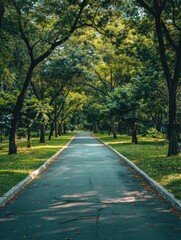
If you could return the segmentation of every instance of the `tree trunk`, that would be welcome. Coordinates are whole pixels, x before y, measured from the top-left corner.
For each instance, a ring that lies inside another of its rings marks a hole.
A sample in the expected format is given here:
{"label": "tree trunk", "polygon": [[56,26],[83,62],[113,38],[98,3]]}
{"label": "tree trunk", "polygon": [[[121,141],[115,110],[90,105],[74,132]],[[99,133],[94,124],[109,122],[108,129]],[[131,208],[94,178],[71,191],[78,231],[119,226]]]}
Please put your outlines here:
{"label": "tree trunk", "polygon": [[35,66],[32,64],[31,64],[26,77],[23,87],[19,95],[15,106],[13,110],[11,125],[10,129],[9,144],[9,154],[15,154],[17,153],[17,149],[16,136],[18,122],[19,118],[23,105],[23,104],[25,98],[26,92],[30,83],[32,76],[33,71]]}
{"label": "tree trunk", "polygon": [[154,1],[155,8],[156,12],[155,18],[156,30],[159,44],[160,58],[167,82],[169,93],[169,126],[168,133],[169,139],[168,156],[175,155],[179,154],[178,153],[178,135],[176,117],[176,92],[180,75],[181,67],[181,36],[180,36],[178,48],[177,47],[176,53],[175,68],[174,73],[172,78],[172,76],[167,59],[166,52],[166,48],[165,43],[163,38],[162,25],[162,21],[160,7],[157,1]]}
{"label": "tree trunk", "polygon": [[55,120],[55,137],[58,137],[58,129],[57,120]]}
{"label": "tree trunk", "polygon": [[62,136],[62,125],[63,124],[59,123],[58,128],[58,135],[61,136]]}
{"label": "tree trunk", "polygon": [[4,141],[3,140],[3,132],[1,128],[0,130],[0,142]]}
{"label": "tree trunk", "polygon": [[[16,131],[18,120],[18,118],[22,108],[26,92],[30,83],[32,76],[33,71],[36,66],[50,55],[53,51],[55,49],[62,44],[68,40],[77,28],[77,25],[79,25],[79,19],[81,19],[81,17],[84,11],[84,9],[87,5],[87,1],[83,0],[83,1],[80,5],[80,7],[77,14],[74,19],[73,22],[72,26],[69,32],[66,36],[62,37],[62,39],[54,41],[53,42],[50,46],[45,52],[40,55],[35,59],[34,54],[34,46],[36,45],[30,44],[29,40],[24,32],[23,25],[21,21],[21,14],[17,9],[17,13],[18,13],[20,17],[18,22],[19,32],[21,36],[21,37],[25,44],[27,48],[31,63],[29,68],[27,74],[23,87],[17,100],[15,107],[13,111],[13,119],[15,119],[16,114],[17,116],[17,120],[16,124],[12,124],[11,126],[9,144],[9,154],[13,154],[17,152],[16,139],[15,140],[16,135]],[[4,7],[1,3],[0,22],[1,25],[4,13]]]}
{"label": "tree trunk", "polygon": [[159,131],[160,133],[162,126],[163,119],[162,115],[158,115],[156,119],[156,127],[157,131]]}
{"label": "tree trunk", "polygon": [[117,133],[115,124],[114,120],[111,120],[111,126],[114,140],[115,139],[117,138]]}
{"label": "tree trunk", "polygon": [[63,125],[63,134],[67,135],[66,134],[66,127],[67,129],[66,124],[65,122]]}
{"label": "tree trunk", "polygon": [[135,124],[134,124],[132,128],[132,143],[138,144],[137,133],[137,128]]}
{"label": "tree trunk", "polygon": [[156,130],[160,132],[162,127],[163,118],[162,114],[156,114],[155,112],[155,115],[152,119],[153,127],[157,129]]}
{"label": "tree trunk", "polygon": [[30,148],[31,146],[31,140],[30,127],[28,127],[27,130],[27,148]]}
{"label": "tree trunk", "polygon": [[113,139],[117,139],[117,134],[115,130],[113,133]]}
{"label": "tree trunk", "polygon": [[169,94],[169,126],[168,133],[169,141],[168,156],[175,155],[179,154],[178,153],[178,132],[176,118],[176,91],[171,91]]}
{"label": "tree trunk", "polygon": [[51,140],[52,134],[53,136],[54,125],[53,121],[51,121],[50,128],[49,136],[48,140]]}
{"label": "tree trunk", "polygon": [[11,122],[11,125],[9,139],[9,155],[13,154],[17,154],[17,141],[16,136],[17,138],[16,134],[17,136],[16,132],[17,134],[17,129],[18,117],[16,116],[14,117],[13,118]]}
{"label": "tree trunk", "polygon": [[40,126],[40,143],[45,143],[45,126],[46,125],[42,124]]}
{"label": "tree trunk", "polygon": [[112,129],[108,128],[108,133],[109,137],[111,134],[111,130]]}

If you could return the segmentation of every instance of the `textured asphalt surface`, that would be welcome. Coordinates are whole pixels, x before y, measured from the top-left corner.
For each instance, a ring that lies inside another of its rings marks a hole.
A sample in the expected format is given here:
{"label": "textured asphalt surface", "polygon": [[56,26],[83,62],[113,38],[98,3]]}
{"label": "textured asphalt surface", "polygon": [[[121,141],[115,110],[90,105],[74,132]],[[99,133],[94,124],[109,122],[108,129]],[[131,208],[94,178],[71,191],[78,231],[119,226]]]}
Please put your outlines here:
{"label": "textured asphalt surface", "polygon": [[87,133],[80,133],[49,169],[24,190],[22,191],[16,199],[5,207],[0,209],[0,239],[5,240],[9,239],[14,240],[75,240],[167,240],[181,240],[181,221],[177,215],[169,211],[170,207],[160,198],[145,188],[143,182],[138,178],[134,174],[119,158],[116,154],[106,147],[93,137]]}

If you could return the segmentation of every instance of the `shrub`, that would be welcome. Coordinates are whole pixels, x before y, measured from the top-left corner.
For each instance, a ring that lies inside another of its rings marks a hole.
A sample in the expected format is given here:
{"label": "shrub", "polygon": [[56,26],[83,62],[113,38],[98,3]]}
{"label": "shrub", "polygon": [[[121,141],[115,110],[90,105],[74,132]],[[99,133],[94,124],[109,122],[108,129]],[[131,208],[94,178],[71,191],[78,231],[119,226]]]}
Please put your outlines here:
{"label": "shrub", "polygon": [[162,133],[156,130],[156,128],[149,128],[151,129],[147,130],[147,136],[150,136],[154,138],[159,138],[160,139],[165,138],[165,135]]}

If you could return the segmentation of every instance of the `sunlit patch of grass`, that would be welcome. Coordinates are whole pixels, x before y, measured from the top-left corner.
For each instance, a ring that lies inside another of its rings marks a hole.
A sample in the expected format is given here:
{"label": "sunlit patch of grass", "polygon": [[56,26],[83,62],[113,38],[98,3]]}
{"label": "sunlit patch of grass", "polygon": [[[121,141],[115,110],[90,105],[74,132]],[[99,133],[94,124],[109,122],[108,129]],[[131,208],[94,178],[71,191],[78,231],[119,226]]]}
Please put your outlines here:
{"label": "sunlit patch of grass", "polygon": [[132,144],[130,136],[123,135],[121,136],[119,135],[117,139],[113,139],[112,137],[100,134],[96,134],[96,136],[125,156],[133,162],[140,168],[156,181],[166,188],[170,192],[176,197],[181,200],[181,154],[178,156],[167,157],[167,152],[168,144],[167,140],[163,139],[155,139],[148,137],[143,137],[139,136],[139,144]]}
{"label": "sunlit patch of grass", "polygon": [[44,146],[35,146],[31,148],[34,149],[41,149],[54,148],[58,148],[56,149],[60,148],[60,145],[54,146],[46,145]]}
{"label": "sunlit patch of grass", "polygon": [[111,145],[118,144],[124,144],[125,142],[125,144],[129,142],[127,141],[118,141],[114,142],[107,142],[105,143],[109,145],[110,143]]}
{"label": "sunlit patch of grass", "polygon": [[46,143],[40,143],[38,138],[32,138],[32,148],[26,148],[26,139],[18,140],[18,154],[14,155],[7,155],[8,149],[8,142],[0,143],[0,196],[6,192],[12,187],[22,180],[39,167],[49,158],[65,145],[67,144],[69,140],[73,137],[74,133],[69,133],[66,135],[57,137],[57,138],[53,137],[50,141],[46,140]]}

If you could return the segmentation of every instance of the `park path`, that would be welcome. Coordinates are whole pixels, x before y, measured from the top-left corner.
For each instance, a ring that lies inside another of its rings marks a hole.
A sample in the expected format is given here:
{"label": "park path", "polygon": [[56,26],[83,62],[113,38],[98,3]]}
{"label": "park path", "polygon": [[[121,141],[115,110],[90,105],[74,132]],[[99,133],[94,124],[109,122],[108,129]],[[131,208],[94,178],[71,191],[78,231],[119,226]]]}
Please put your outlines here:
{"label": "park path", "polygon": [[178,216],[169,211],[169,207],[166,203],[149,191],[145,189],[144,185],[120,159],[118,156],[88,133],[80,133],[64,151],[50,168],[24,190],[23,190],[15,200],[0,210],[0,240],[7,240],[71,240],[138,240],[181,240],[181,222]]}

